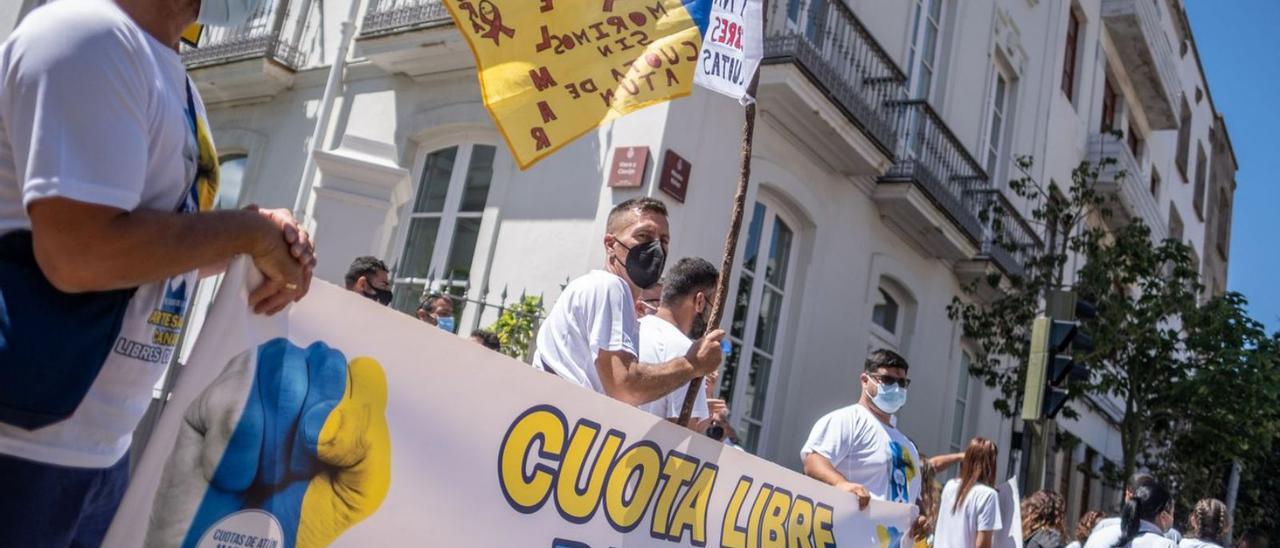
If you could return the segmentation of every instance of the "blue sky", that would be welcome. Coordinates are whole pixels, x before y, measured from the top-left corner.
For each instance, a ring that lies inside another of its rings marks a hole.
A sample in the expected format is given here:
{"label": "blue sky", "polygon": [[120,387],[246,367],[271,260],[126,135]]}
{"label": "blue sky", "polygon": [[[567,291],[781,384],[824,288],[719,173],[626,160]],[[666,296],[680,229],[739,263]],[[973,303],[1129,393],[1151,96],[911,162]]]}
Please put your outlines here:
{"label": "blue sky", "polygon": [[1280,0],[1187,0],[1186,4],[1197,45],[1216,107],[1225,117],[1239,165],[1229,265],[1228,287],[1245,295],[1250,301],[1250,313],[1273,331],[1280,330]]}

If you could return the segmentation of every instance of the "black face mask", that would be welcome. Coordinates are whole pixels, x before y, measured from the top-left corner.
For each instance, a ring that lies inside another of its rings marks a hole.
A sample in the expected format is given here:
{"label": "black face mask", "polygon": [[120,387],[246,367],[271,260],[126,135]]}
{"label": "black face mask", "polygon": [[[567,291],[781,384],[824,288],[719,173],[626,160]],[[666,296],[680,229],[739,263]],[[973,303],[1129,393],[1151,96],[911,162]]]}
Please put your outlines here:
{"label": "black face mask", "polygon": [[620,242],[618,244],[629,251],[625,263],[625,269],[630,280],[642,289],[648,289],[654,286],[659,280],[665,265],[665,254],[659,240],[653,240],[646,243],[628,247]]}
{"label": "black face mask", "polygon": [[385,306],[391,302],[393,298],[393,291],[386,289],[380,289],[372,286],[371,282],[365,277],[366,287],[373,293],[363,293],[364,296]]}

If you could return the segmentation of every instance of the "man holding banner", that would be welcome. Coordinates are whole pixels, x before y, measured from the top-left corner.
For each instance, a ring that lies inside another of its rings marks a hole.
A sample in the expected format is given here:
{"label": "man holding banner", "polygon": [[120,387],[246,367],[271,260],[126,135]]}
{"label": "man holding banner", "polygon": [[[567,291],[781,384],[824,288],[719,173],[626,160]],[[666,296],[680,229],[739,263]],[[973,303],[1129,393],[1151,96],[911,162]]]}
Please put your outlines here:
{"label": "man holding banner", "polygon": [[635,295],[657,283],[662,273],[670,235],[665,203],[652,198],[636,198],[619,203],[610,212],[603,241],[607,258],[604,270],[595,270],[571,282],[554,305],[537,336],[537,348],[533,361],[534,366],[574,383],[633,405],[644,404],[661,398],[694,379],[715,372],[723,358],[719,342],[725,334],[719,329],[694,342],[685,355],[659,364],[641,364],[637,359],[639,338]]}
{"label": "man holding banner", "polygon": [[174,358],[199,270],[210,272],[236,255],[248,254],[266,280],[249,294],[249,306],[272,315],[307,293],[315,258],[308,237],[286,211],[212,211],[218,191],[218,165],[202,103],[177,52],[180,35],[194,21],[234,26],[248,17],[256,1],[64,0],[33,10],[0,48],[0,214],[0,518],[1,544],[29,546],[99,546],[125,489],[132,433],[152,399],[153,387]]}
{"label": "man holding banner", "polygon": [[861,397],[858,403],[831,412],[817,422],[801,452],[805,473],[811,477],[856,495],[862,508],[872,499],[913,505],[921,490],[920,458],[914,443],[897,429],[894,414],[906,403],[909,365],[903,357],[892,351],[882,349],[873,351],[866,360],[861,379]]}
{"label": "man holding banner", "polygon": [[[665,276],[657,310],[639,319],[640,347],[640,359],[646,363],[662,363],[685,355],[692,344],[690,334],[700,334],[706,330],[706,317],[718,275],[716,268],[706,260],[699,258],[683,258],[675,263]],[[641,409],[663,418],[673,419],[678,417],[685,394],[683,390],[677,390],[655,401],[642,405]],[[710,418],[705,391],[698,392],[693,418],[698,419]],[[700,433],[709,425],[697,420],[689,426]]]}

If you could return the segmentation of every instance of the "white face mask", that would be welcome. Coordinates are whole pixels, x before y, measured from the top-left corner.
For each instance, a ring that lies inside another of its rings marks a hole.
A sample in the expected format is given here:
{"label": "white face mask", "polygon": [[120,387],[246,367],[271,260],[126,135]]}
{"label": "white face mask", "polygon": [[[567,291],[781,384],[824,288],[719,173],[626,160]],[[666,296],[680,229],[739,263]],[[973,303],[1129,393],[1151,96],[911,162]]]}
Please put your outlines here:
{"label": "white face mask", "polygon": [[223,27],[233,27],[241,25],[248,21],[253,11],[261,4],[262,0],[201,0],[200,10],[197,18],[198,22],[207,25]]}
{"label": "white face mask", "polygon": [[906,402],[907,398],[907,389],[903,388],[899,384],[886,385],[876,381],[878,388],[877,393],[872,399],[873,404],[879,409],[885,413],[891,415],[895,414]]}

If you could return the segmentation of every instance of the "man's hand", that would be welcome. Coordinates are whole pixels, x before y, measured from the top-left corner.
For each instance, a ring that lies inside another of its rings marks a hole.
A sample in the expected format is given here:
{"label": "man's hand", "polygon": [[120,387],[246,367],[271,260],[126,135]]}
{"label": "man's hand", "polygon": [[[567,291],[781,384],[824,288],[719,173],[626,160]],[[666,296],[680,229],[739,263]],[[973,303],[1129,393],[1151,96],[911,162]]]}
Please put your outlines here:
{"label": "man's hand", "polygon": [[720,343],[725,334],[723,330],[716,329],[694,342],[686,354],[686,358],[694,368],[694,377],[704,377],[715,373],[718,369],[723,357],[723,353]]}
{"label": "man's hand", "polygon": [[859,503],[859,510],[865,509],[869,503],[871,499],[869,491],[863,485],[847,481],[840,481],[833,486],[839,489],[855,495],[858,499]]}
{"label": "man's hand", "polygon": [[284,529],[283,546],[325,546],[356,522],[372,514],[385,498],[390,482],[390,440],[385,418],[386,382],[380,366],[369,357],[348,361],[341,353],[319,342],[303,349],[283,339],[275,339],[232,359],[225,370],[190,406],[163,474],[147,536],[147,546],[191,545],[223,518],[250,508],[270,513]]}
{"label": "man's hand", "polygon": [[254,264],[265,277],[265,281],[250,294],[249,303],[256,313],[274,314],[280,311],[289,303],[298,301],[308,292],[315,264],[314,247],[307,232],[301,228],[287,209],[260,209],[252,205],[245,208],[257,212],[279,229],[280,238],[265,238],[253,252]]}

